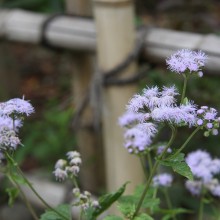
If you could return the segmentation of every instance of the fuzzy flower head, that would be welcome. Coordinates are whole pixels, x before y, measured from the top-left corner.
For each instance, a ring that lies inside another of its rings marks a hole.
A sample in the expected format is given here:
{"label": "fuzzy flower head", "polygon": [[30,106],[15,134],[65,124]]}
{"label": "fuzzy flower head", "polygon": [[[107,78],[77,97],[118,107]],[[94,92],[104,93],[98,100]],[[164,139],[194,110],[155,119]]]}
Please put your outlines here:
{"label": "fuzzy flower head", "polygon": [[17,132],[20,127],[22,127],[22,125],[23,125],[21,120],[19,119],[17,119],[13,120],[12,118],[8,117],[4,117],[0,116],[0,127],[5,126],[12,130],[15,130]]}
{"label": "fuzzy flower head", "polygon": [[204,67],[207,57],[202,51],[194,51],[187,49],[183,49],[178,51],[169,57],[166,61],[168,68],[169,69],[174,72],[181,74],[188,72],[193,73],[193,72],[197,72],[200,77],[203,75],[201,70],[203,66]]}
{"label": "fuzzy flower head", "polygon": [[0,104],[0,115],[4,117],[5,116],[10,117],[17,118],[24,115],[28,116],[34,112],[34,109],[32,105],[27,101],[23,99],[17,98],[15,98],[8,101],[1,103]]}
{"label": "fuzzy flower head", "polygon": [[165,173],[161,173],[163,174],[159,174],[153,177],[153,185],[156,187],[160,186],[165,187],[167,187],[171,186],[171,185],[173,181],[173,176],[171,174]]}
{"label": "fuzzy flower head", "polygon": [[124,145],[126,149],[127,149],[129,153],[132,153],[137,154],[142,152],[147,149],[149,145],[150,145],[152,141],[151,142],[151,137],[144,132],[145,131],[141,129],[140,126],[137,126],[126,130],[124,135],[125,139],[125,141]]}
{"label": "fuzzy flower head", "polygon": [[205,151],[201,150],[197,150],[188,154],[186,158],[186,162],[190,168],[194,176],[195,177],[205,183],[209,182],[213,177],[215,175],[220,173],[220,159],[212,159],[209,153]]}
{"label": "fuzzy flower head", "polygon": [[15,131],[6,126],[2,126],[1,128],[0,126],[0,150],[9,150],[13,151],[16,150],[18,145],[21,145],[21,142]]}
{"label": "fuzzy flower head", "polygon": [[76,151],[70,151],[66,154],[67,160],[61,159],[58,160],[55,165],[55,169],[53,172],[53,173],[58,181],[62,181],[69,177],[75,176],[76,177],[77,177],[80,170],[80,166],[82,162],[80,155],[80,153]]}

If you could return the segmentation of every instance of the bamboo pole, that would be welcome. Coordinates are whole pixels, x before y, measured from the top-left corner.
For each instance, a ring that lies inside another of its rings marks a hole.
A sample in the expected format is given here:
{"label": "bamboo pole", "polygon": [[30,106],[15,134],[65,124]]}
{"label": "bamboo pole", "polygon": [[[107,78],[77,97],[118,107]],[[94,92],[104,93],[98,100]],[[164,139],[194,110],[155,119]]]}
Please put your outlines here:
{"label": "bamboo pole", "polygon": [[[143,180],[143,175],[139,161],[135,156],[131,156],[123,146],[123,130],[118,126],[117,121],[119,116],[122,115],[125,110],[125,106],[130,98],[135,93],[137,89],[136,85],[129,85],[122,87],[112,86],[103,89],[102,94],[103,92],[103,119],[104,145],[106,166],[107,186],[109,191],[113,191],[127,181],[131,181],[131,184],[129,184],[127,192],[131,192],[136,184],[140,184]],[[131,0],[94,0],[94,10],[97,32],[97,51],[99,67],[101,72],[109,70],[113,68],[125,59],[126,56],[133,50],[135,37],[134,23],[133,10],[133,6]],[[133,63],[120,75],[122,78],[130,76],[136,69],[135,63]]]}
{"label": "bamboo pole", "polygon": [[[94,110],[90,104],[88,103],[79,119],[79,123],[75,129],[77,139],[77,143],[83,160],[82,167],[80,174],[81,185],[83,189],[88,190],[94,193],[100,193],[100,189],[104,187],[104,172],[102,152],[101,133],[96,131],[94,128]],[[95,59],[94,54],[88,53],[85,51],[72,52],[72,66],[73,70],[72,79],[72,87],[75,107],[78,108],[81,104],[89,89],[93,76],[95,63]],[[85,15],[89,16],[92,11],[90,1],[88,0],[66,0],[67,6],[67,11],[76,15]]]}
{"label": "bamboo pole", "polygon": [[[220,54],[220,38],[218,35],[210,33],[205,35],[194,33],[157,28],[149,28],[146,35],[145,44],[146,60],[159,63],[164,62],[165,58],[171,55],[175,51],[183,48],[203,50],[209,55],[209,61],[206,66],[207,71],[215,74],[219,74],[220,64],[219,60]],[[92,53],[96,52],[96,29],[93,20],[66,16],[61,16],[51,21],[46,31],[46,37],[49,43],[53,46],[57,46],[66,49],[72,50],[92,52]],[[0,10],[0,37],[8,40],[28,43],[39,44],[41,37],[41,31],[43,22],[48,18],[48,15],[41,14],[19,10]],[[137,37],[139,37],[139,33],[137,31]],[[71,0],[69,4],[74,3]]]}

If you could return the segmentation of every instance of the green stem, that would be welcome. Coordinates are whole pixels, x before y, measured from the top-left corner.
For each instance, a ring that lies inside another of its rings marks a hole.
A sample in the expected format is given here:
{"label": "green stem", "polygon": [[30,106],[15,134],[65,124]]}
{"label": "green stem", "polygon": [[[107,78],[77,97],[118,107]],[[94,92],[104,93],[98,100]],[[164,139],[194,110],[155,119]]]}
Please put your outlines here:
{"label": "green stem", "polygon": [[197,127],[186,140],[183,144],[176,152],[173,156],[175,156],[179,154],[186,146],[193,137],[201,128],[199,127]]}
{"label": "green stem", "polygon": [[141,197],[137,205],[134,215],[132,216],[132,220],[133,219],[137,216],[142,204],[147,193],[149,188],[154,175],[159,165],[159,161],[164,157],[166,153],[168,148],[170,147],[174,140],[176,135],[176,129],[172,126],[171,125],[172,133],[171,137],[167,145],[160,156],[158,158],[154,164],[154,167],[153,165],[152,170],[150,174],[143,192]]}
{"label": "green stem", "polygon": [[187,84],[188,79],[188,75],[187,74],[183,74],[184,80],[183,89],[181,99],[181,104],[183,104],[183,101],[185,97]]}
{"label": "green stem", "polygon": [[203,211],[204,207],[203,198],[203,194],[200,199],[199,209],[198,220],[202,220],[203,218]]}
{"label": "green stem", "polygon": [[139,156],[140,162],[144,173],[147,180],[148,174],[147,169],[145,165],[145,160],[140,154]]}
{"label": "green stem", "polygon": [[152,160],[151,156],[150,151],[147,155],[147,158],[149,166],[149,170],[151,173],[153,166]]}
{"label": "green stem", "polygon": [[67,218],[59,212],[50,206],[38,193],[29,181],[25,176],[22,171],[19,167],[18,165],[10,155],[6,152],[5,153],[7,157],[16,169],[18,173],[23,179],[28,186],[36,196],[42,203],[43,204],[49,209],[51,210],[61,217],[66,220],[70,220]]}
{"label": "green stem", "polygon": [[9,180],[19,191],[24,202],[26,206],[30,212],[32,216],[35,220],[39,220],[39,219],[32,206],[26,197],[23,191],[20,186],[14,178],[9,174],[7,174],[7,176]]}
{"label": "green stem", "polygon": [[[163,191],[167,205],[170,210],[172,210],[172,204],[168,193],[167,189],[163,189]],[[176,220],[176,218],[175,214],[172,214],[172,219],[175,220]]]}

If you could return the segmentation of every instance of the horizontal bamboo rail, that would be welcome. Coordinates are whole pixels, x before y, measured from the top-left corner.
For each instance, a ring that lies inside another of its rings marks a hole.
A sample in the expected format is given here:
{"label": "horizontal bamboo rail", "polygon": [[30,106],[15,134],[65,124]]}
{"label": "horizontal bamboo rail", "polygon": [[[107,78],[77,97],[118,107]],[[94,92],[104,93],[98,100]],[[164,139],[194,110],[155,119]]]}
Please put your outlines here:
{"label": "horizontal bamboo rail", "polygon": [[[170,30],[158,28],[148,28],[145,41],[145,50],[146,60],[158,62],[164,62],[164,59],[175,51],[182,48],[195,49],[200,49],[207,53],[209,57],[209,61],[206,67],[209,72],[216,73],[220,73],[220,37],[213,34],[209,34],[205,35],[193,33]],[[70,16],[60,15],[50,21],[47,26],[44,35],[51,46],[74,50],[82,50],[90,52],[96,52],[96,30],[94,22],[92,19],[82,18]],[[42,27],[44,23],[48,18],[48,15],[39,14],[20,10],[0,10],[0,37],[7,40],[30,43],[37,44],[41,43],[42,39]],[[137,32],[137,37],[140,36],[140,32]]]}

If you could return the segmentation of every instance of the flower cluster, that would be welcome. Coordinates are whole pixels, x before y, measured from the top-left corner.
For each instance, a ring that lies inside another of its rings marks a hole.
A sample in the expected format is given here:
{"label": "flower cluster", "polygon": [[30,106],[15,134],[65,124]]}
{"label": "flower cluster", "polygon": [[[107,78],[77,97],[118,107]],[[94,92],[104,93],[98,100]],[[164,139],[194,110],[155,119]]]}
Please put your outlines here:
{"label": "flower cluster", "polygon": [[141,152],[147,148],[152,142],[152,139],[158,131],[157,132],[157,127],[158,123],[166,123],[178,126],[188,125],[190,127],[196,125],[197,114],[196,113],[197,108],[193,103],[189,101],[186,103],[178,106],[176,102],[176,97],[178,94],[177,90],[174,85],[170,87],[163,87],[161,91],[156,87],[148,88],[144,89],[142,94],[137,94],[132,98],[127,106],[127,110],[125,114],[119,118],[119,123],[121,126],[126,128],[125,135],[124,134],[126,141],[125,146],[130,153],[136,153]]}
{"label": "flower cluster", "polygon": [[67,153],[67,159],[69,160],[60,159],[56,162],[55,166],[55,170],[53,172],[56,179],[56,180],[60,181],[64,181],[67,177],[78,176],[78,174],[80,170],[80,166],[82,162],[80,155],[77,151],[71,151]]}
{"label": "flower cluster", "polygon": [[73,191],[74,196],[77,198],[77,201],[74,202],[74,206],[80,206],[82,209],[84,211],[89,208],[91,207],[96,208],[100,207],[100,206],[98,201],[93,199],[90,192],[86,191],[85,191],[82,193],[81,193],[79,188],[74,188]]}
{"label": "flower cluster", "polygon": [[18,132],[20,127],[22,127],[22,122],[23,116],[28,116],[35,111],[32,105],[27,101],[23,99],[15,98],[8,101],[0,103],[0,151],[11,150],[16,150],[17,146],[22,144],[18,136],[17,132]]}
{"label": "flower cluster", "polygon": [[187,71],[191,73],[196,71],[201,78],[203,75],[203,71],[202,73],[201,69],[205,64],[207,57],[202,51],[197,51],[199,52],[188,50],[190,49],[183,49],[178,51],[169,57],[166,61],[167,64],[169,69],[180,74],[186,73]]}
{"label": "flower cluster", "polygon": [[201,150],[197,150],[188,154],[186,158],[186,162],[189,166],[190,167],[192,172],[195,179],[195,180],[191,181],[191,180],[186,181],[186,188],[194,195],[200,195],[203,189],[204,190],[205,189],[215,196],[220,196],[220,185],[219,181],[215,178],[215,175],[220,174],[220,159],[212,159],[209,153],[205,151]]}
{"label": "flower cluster", "polygon": [[159,174],[153,177],[153,186],[158,187],[167,187],[171,186],[171,185],[173,181],[173,176],[171,174],[165,173],[161,173],[163,174]]}
{"label": "flower cluster", "polygon": [[209,134],[216,135],[218,134],[218,130],[220,121],[220,117],[217,117],[217,110],[213,108],[210,108],[206,106],[202,106],[201,108],[197,110],[197,115],[198,119],[197,121],[197,125],[208,130],[204,132],[205,137],[211,135]]}

